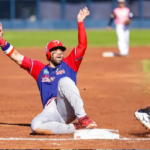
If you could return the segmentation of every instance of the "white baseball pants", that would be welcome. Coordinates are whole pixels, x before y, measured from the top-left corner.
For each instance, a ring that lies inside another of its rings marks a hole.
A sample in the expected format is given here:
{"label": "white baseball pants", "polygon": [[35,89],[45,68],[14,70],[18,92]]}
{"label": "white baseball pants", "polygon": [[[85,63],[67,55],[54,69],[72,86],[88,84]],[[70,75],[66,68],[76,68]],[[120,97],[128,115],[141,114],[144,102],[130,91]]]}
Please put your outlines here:
{"label": "white baseball pants", "polygon": [[116,24],[116,31],[118,39],[118,46],[120,53],[120,55],[125,56],[129,54],[129,34],[130,34],[128,26],[126,26],[122,24],[118,24],[117,26]]}
{"label": "white baseball pants", "polygon": [[68,124],[70,123],[76,119],[76,116],[78,119],[86,115],[85,111],[83,107],[83,102],[80,96],[79,91],[77,87],[73,81],[69,78],[67,77],[63,77],[65,78],[60,79],[58,85],[57,99],[47,102],[48,105],[46,106],[45,107],[43,111],[33,119],[31,125],[31,129],[35,132],[41,134],[69,134],[74,132],[75,130],[75,128],[73,124]]}

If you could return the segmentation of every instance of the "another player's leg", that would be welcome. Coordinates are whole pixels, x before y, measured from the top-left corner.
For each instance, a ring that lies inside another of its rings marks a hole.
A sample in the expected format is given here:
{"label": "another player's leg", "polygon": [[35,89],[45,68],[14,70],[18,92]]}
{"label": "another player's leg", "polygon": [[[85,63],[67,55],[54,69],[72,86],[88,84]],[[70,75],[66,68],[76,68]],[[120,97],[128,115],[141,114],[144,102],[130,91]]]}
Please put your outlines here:
{"label": "another player's leg", "polygon": [[57,107],[60,114],[66,123],[68,123],[72,122],[77,116],[78,122],[82,127],[89,128],[95,128],[97,126],[95,122],[89,119],[89,117],[87,116],[83,107],[83,102],[78,89],[74,82],[69,78],[67,77],[63,77],[65,78],[60,79],[58,84]]}
{"label": "another player's leg", "polygon": [[116,26],[116,31],[118,39],[118,46],[120,54],[120,56],[127,56],[128,54],[126,46],[125,35],[125,30],[124,25],[121,24]]}
{"label": "another player's leg", "polygon": [[77,125],[72,124],[68,124],[68,126],[58,112],[56,105],[56,101],[54,100],[53,100],[49,103],[48,101],[48,106],[45,107],[43,111],[32,120],[31,127],[32,131],[38,134],[69,134],[74,132]]}
{"label": "another player's leg", "polygon": [[135,116],[137,120],[138,119],[149,131],[150,129],[150,107],[148,107],[144,109],[140,109],[135,112]]}
{"label": "another player's leg", "polygon": [[128,27],[126,27],[125,32],[125,38],[126,50],[126,54],[129,55],[129,44],[130,32]]}

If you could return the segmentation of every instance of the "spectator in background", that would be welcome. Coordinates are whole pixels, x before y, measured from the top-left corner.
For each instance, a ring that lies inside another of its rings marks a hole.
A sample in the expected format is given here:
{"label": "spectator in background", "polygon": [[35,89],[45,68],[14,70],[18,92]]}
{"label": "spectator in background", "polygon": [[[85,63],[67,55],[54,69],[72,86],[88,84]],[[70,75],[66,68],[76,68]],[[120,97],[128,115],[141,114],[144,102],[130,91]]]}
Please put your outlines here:
{"label": "spectator in background", "polygon": [[115,19],[116,31],[118,39],[118,42],[119,54],[116,54],[112,52],[108,52],[107,54],[107,52],[103,53],[103,56],[106,57],[123,56],[128,56],[129,52],[129,26],[131,22],[131,18],[133,17],[133,13],[131,13],[129,8],[125,7],[125,0],[117,0],[118,4],[118,7],[114,9],[113,13],[111,14],[109,22],[107,28],[107,30],[110,30],[111,29],[111,25],[114,19]]}

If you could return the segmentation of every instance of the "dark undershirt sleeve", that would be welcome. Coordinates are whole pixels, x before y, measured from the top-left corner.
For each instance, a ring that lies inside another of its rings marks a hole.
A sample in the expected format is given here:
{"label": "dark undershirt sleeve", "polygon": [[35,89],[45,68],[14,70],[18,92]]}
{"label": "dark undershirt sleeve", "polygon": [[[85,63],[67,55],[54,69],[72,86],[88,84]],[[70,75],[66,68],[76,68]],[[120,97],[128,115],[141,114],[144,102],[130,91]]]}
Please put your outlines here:
{"label": "dark undershirt sleeve", "polygon": [[108,21],[108,26],[111,26],[112,23],[115,18],[115,14],[113,12],[110,16],[109,23]]}

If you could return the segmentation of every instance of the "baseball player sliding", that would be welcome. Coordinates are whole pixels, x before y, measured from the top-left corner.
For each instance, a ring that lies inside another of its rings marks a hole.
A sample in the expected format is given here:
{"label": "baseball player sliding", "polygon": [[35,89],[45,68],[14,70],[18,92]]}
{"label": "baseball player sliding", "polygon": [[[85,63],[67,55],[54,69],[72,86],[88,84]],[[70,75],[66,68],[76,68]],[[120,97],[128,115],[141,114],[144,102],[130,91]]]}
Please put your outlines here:
{"label": "baseball player sliding", "polygon": [[[49,63],[48,65],[45,65],[39,61],[30,59],[26,57],[21,54],[10,44],[3,38],[3,33],[2,24],[0,24],[0,44],[2,51],[24,69],[28,71],[29,73],[37,82],[41,97],[42,103],[44,108],[42,112],[33,119],[31,124],[31,128],[35,133],[40,134],[66,134],[73,133],[76,129],[83,128],[94,128],[97,126],[95,122],[89,119],[83,107],[83,102],[78,89],[76,85],[76,78],[78,70],[86,50],[87,46],[87,38],[85,29],[83,21],[90,13],[86,7],[79,11],[77,16],[78,28],[78,44],[65,59],[64,56],[64,51],[67,49],[63,45],[59,40],[54,40],[48,43],[46,47],[46,56]],[[73,122],[77,118],[79,122]]]}
{"label": "baseball player sliding", "polygon": [[131,18],[133,17],[133,13],[131,13],[129,8],[125,7],[125,0],[117,0],[118,4],[118,7],[114,9],[113,13],[111,15],[110,20],[108,24],[107,29],[109,30],[112,28],[110,27],[113,21],[113,19],[115,19],[116,31],[118,39],[118,46],[120,53],[120,54],[115,55],[114,53],[114,56],[127,56],[129,53],[129,25],[131,22]]}

